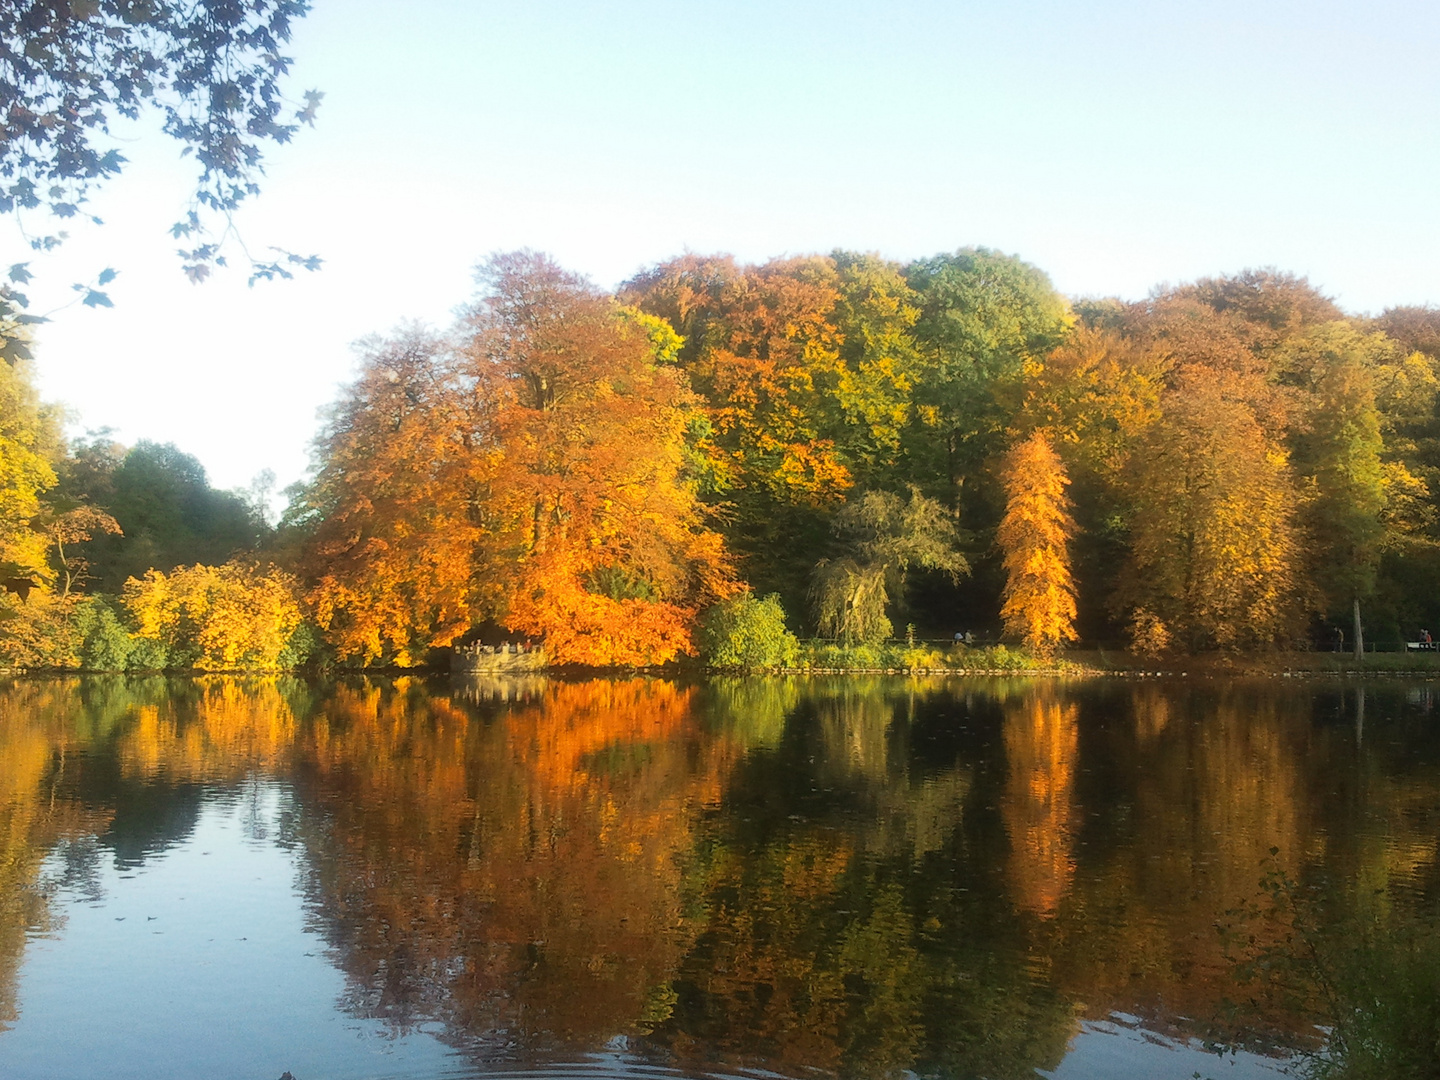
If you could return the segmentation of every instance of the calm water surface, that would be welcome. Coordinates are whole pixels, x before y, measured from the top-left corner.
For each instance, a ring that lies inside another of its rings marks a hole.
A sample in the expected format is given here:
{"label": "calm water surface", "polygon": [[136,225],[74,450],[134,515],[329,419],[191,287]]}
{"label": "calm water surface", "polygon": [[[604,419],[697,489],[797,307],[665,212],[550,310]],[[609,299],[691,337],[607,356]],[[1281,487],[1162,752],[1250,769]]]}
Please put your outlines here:
{"label": "calm water surface", "polygon": [[1432,683],[991,680],[371,681],[212,680],[26,680],[0,685],[0,1076],[320,1078],[554,1076],[1019,1077],[1276,1078],[1280,1048],[1313,1039],[1315,1017],[1275,1011],[1254,1019],[1257,1052],[1220,1059],[1201,1045],[1229,1001],[1244,1001],[1215,924],[1257,896],[1267,866],[1285,870],[1336,909],[1382,901],[1426,915],[1440,899],[1440,716]]}

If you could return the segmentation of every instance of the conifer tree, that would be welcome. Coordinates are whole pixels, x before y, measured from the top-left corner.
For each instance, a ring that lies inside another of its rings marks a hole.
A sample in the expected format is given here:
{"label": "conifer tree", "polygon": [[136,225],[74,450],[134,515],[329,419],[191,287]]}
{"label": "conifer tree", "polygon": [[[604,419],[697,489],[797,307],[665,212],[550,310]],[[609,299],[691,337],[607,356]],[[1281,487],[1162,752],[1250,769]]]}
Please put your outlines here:
{"label": "conifer tree", "polygon": [[1065,641],[1075,640],[1076,599],[1067,544],[1076,530],[1065,490],[1070,482],[1064,465],[1043,432],[1037,431],[1014,446],[1006,458],[1002,478],[1007,500],[1005,513],[996,536],[1005,554],[1004,561],[1007,577],[1001,612],[1007,633],[1019,636],[1030,649],[1048,654]]}

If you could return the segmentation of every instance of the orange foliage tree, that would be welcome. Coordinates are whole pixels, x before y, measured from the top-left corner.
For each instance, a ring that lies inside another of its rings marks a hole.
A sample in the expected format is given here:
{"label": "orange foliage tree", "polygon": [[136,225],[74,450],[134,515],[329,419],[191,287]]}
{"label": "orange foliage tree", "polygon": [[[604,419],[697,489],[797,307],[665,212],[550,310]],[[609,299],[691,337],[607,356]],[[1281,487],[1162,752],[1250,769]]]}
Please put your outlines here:
{"label": "orange foliage tree", "polygon": [[1004,562],[1007,577],[1001,613],[1007,633],[1020,636],[1028,647],[1045,654],[1054,650],[1061,642],[1074,640],[1075,588],[1072,580],[1068,542],[1076,530],[1065,489],[1070,482],[1064,466],[1044,433],[1039,430],[1017,444],[1006,457],[1002,478],[1007,498],[1006,509],[996,536],[1005,553]]}
{"label": "orange foliage tree", "polygon": [[685,339],[676,359],[704,403],[699,448],[706,464],[704,497],[723,506],[725,537],[757,592],[778,591],[791,609],[799,609],[816,550],[827,545],[828,517],[856,487],[898,488],[911,479],[904,469],[920,355],[911,332],[921,312],[901,266],[875,256],[838,251],[831,255],[772,260],[760,265],[739,265],[730,256],[682,256],[647,270],[623,286],[622,298],[669,322]]}
{"label": "orange foliage tree", "polygon": [[707,528],[687,470],[686,435],[697,402],[671,360],[680,342],[666,323],[616,303],[580,277],[566,272],[544,257],[525,252],[496,256],[480,270],[488,292],[469,314],[468,373],[475,384],[490,387],[493,428],[499,452],[481,515],[507,565],[498,617],[514,631],[543,637],[552,661],[598,665],[661,663],[692,649],[691,631],[700,608],[732,593],[734,585],[719,535]]}
{"label": "orange foliage tree", "polygon": [[846,368],[840,356],[841,339],[831,316],[841,296],[835,265],[823,257],[775,260],[761,266],[740,267],[730,258],[684,256],[653,268],[630,282],[625,295],[647,311],[667,319],[688,341],[680,359],[698,391],[707,400],[714,431],[712,454],[724,485],[769,496],[779,502],[824,503],[838,499],[851,484],[851,475],[834,441],[834,405],[826,399]]}
{"label": "orange foliage tree", "polygon": [[456,370],[455,355],[443,339],[414,329],[389,340],[363,343],[361,374],[332,409],[316,445],[317,478],[291,510],[295,523],[310,530],[302,561],[312,585],[309,598],[319,622],[342,659],[391,662],[404,667],[421,661],[426,648],[451,644],[493,605],[496,576],[476,573],[488,549],[480,508],[498,451],[490,432],[490,413],[481,407],[483,388]]}

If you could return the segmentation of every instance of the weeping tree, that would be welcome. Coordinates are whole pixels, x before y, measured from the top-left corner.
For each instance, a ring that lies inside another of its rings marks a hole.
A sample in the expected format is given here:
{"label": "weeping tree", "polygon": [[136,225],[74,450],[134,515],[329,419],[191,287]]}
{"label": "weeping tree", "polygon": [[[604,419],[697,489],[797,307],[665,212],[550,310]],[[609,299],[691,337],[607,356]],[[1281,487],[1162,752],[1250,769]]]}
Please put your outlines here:
{"label": "weeping tree", "polygon": [[925,497],[912,487],[907,499],[889,492],[869,491],[848,503],[835,517],[832,527],[842,553],[835,558],[820,560],[813,573],[810,595],[820,634],[850,645],[881,642],[893,633],[888,613],[892,597],[901,597],[911,567],[939,570],[958,580],[970,567],[958,550],[959,534],[952,514],[938,502]]}

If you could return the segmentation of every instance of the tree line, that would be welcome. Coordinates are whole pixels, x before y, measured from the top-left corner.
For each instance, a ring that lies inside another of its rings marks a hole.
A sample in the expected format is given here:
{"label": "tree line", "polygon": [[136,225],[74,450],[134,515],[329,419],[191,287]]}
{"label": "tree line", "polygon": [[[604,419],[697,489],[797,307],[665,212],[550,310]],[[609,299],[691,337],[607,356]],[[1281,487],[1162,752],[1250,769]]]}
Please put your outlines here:
{"label": "tree line", "polygon": [[412,327],[361,344],[358,374],[329,409],[314,443],[313,469],[273,528],[254,497],[210,491],[199,465],[173,448],[60,439],[54,414],[36,400],[23,357],[6,366],[0,452],[9,662],[82,665],[102,640],[155,662],[157,646],[194,666],[275,666],[311,652],[345,664],[417,665],[474,638],[541,640],[554,661],[595,665],[653,664],[746,640],[775,660],[791,632],[865,646],[893,637],[990,630],[1046,653],[1068,643],[1127,643],[1144,651],[1356,646],[1362,633],[1394,642],[1440,620],[1436,523],[1440,310],[1422,307],[1351,317],[1303,278],[1267,269],[1157,289],[1141,301],[1066,299],[1041,270],[1014,256],[976,247],[905,264],[850,251],[745,264],[727,256],[684,255],[643,270],[612,293],[530,251],[494,256],[477,270],[478,297],[447,330]]}

